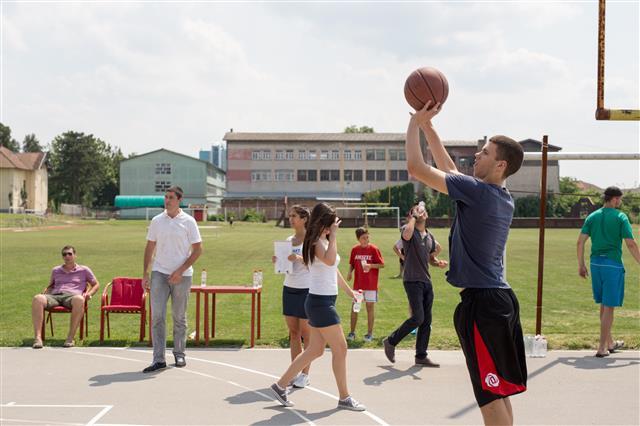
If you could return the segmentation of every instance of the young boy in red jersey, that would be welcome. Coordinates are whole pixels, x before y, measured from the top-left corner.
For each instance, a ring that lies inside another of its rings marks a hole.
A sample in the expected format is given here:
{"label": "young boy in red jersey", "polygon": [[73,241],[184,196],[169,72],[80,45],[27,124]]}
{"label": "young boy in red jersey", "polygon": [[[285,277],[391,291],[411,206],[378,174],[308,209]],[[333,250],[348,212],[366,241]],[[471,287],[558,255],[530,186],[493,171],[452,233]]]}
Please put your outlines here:
{"label": "young boy in red jersey", "polygon": [[[368,230],[361,227],[355,231],[359,243],[352,248],[349,262],[350,266],[349,272],[347,276],[347,281],[350,281],[353,273],[355,270],[354,290],[362,290],[367,311],[368,331],[364,338],[364,342],[371,342],[373,338],[374,310],[375,303],[377,302],[379,269],[384,268],[384,260],[378,247],[370,243]],[[351,315],[351,330],[347,337],[348,340],[354,340],[358,314],[352,310]]]}

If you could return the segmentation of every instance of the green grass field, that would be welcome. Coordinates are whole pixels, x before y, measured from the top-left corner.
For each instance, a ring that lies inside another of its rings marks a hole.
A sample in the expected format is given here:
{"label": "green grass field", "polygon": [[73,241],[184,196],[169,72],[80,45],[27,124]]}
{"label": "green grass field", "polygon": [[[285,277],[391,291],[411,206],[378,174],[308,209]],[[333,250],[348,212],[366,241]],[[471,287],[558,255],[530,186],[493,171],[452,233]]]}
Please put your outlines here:
{"label": "green grass field", "polygon": [[[33,337],[30,313],[31,299],[47,285],[52,266],[61,263],[60,248],[68,243],[78,249],[78,262],[91,267],[103,287],[115,276],[141,276],[147,221],[77,221],[75,226],[50,229],[0,230],[2,255],[0,269],[0,345],[9,346],[31,345]],[[199,281],[199,269],[207,268],[209,284],[250,284],[253,268],[264,269],[262,338],[256,342],[258,346],[277,347],[288,345],[287,332],[281,313],[281,293],[282,277],[273,273],[270,260],[274,241],[289,236],[289,230],[274,227],[273,223],[265,224],[234,223],[233,229],[227,225],[210,222],[201,228],[205,252],[197,263],[195,281]],[[547,230],[543,319],[543,330],[551,348],[596,348],[599,330],[598,308],[591,299],[590,281],[578,278],[575,254],[575,243],[579,230]],[[401,280],[393,277],[398,274],[398,261],[391,248],[399,235],[395,229],[373,229],[370,240],[380,248],[388,265],[380,273],[380,300],[376,307],[375,341],[364,345],[361,338],[366,331],[366,312],[360,314],[356,342],[350,342],[350,347],[375,346],[407,316],[407,303]],[[513,229],[508,246],[508,280],[519,298],[525,335],[535,333],[538,229]],[[235,346],[248,345],[250,304],[246,295],[222,295],[218,297],[217,334],[211,345]],[[435,298],[433,312],[433,329],[430,348],[458,348],[457,338],[452,325],[452,314],[459,300],[458,291],[444,281],[444,270],[432,270]],[[624,339],[629,347],[640,348],[640,309],[639,268],[624,247],[627,270],[625,305],[616,311],[614,327],[615,338]],[[105,345],[138,345],[137,318],[127,315],[112,315],[110,338]],[[99,309],[100,297],[90,301],[89,336],[84,345],[97,345],[99,336]],[[348,255],[355,240],[353,229],[341,229],[339,235],[339,252],[343,259],[340,268],[346,276]],[[68,315],[57,315],[55,319],[55,338],[48,343],[61,345],[68,326]],[[341,293],[338,305],[344,327],[348,329],[350,301]],[[447,229],[432,229],[444,248],[441,257],[447,259]],[[195,297],[191,297],[189,311],[189,326],[194,327]],[[3,214],[1,225],[6,227],[18,220]],[[409,347],[415,342],[409,336],[400,346]]]}

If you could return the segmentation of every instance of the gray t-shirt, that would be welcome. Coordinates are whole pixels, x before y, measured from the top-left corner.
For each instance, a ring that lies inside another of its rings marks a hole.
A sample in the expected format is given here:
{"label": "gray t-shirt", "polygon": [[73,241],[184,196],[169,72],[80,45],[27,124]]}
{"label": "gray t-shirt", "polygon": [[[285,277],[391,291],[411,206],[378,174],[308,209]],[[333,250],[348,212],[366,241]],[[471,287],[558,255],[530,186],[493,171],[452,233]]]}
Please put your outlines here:
{"label": "gray t-shirt", "polygon": [[[405,258],[404,264],[403,281],[410,281],[431,282],[429,270],[429,262],[430,254],[434,252],[436,247],[436,241],[431,233],[427,231],[424,237],[421,236],[420,231],[414,228],[413,234],[410,240],[402,239]],[[404,231],[406,225],[401,229]]]}

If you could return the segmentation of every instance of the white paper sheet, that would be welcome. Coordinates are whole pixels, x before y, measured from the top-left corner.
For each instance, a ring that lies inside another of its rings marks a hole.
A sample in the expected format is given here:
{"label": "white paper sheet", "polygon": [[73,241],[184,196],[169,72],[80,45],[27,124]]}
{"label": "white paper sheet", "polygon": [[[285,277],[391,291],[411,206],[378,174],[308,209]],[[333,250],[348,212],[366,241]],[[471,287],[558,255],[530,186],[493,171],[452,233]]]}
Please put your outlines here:
{"label": "white paper sheet", "polygon": [[274,265],[275,273],[278,274],[282,274],[291,273],[293,269],[293,263],[287,259],[292,253],[292,245],[291,241],[274,241],[274,254],[276,257],[276,261]]}

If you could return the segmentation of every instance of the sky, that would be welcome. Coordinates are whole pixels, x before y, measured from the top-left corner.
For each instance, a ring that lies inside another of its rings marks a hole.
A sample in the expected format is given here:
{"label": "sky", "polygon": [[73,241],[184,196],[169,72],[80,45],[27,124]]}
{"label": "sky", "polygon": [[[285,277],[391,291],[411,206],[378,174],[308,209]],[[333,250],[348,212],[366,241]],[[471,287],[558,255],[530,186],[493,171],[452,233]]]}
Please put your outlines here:
{"label": "sky", "polygon": [[[484,1],[446,2],[112,2],[1,2],[1,68],[0,121],[12,128],[12,136],[21,142],[26,134],[34,133],[42,143],[49,143],[59,134],[71,130],[92,134],[128,154],[164,148],[193,156],[221,140],[228,129],[244,132],[340,132],[351,124],[371,126],[378,132],[405,132],[411,109],[404,99],[403,83],[412,70],[422,66],[436,67],[446,75],[450,86],[449,98],[434,123],[442,139],[471,140],[502,133],[518,140],[549,135],[549,142],[567,152],[640,152],[640,122],[595,121],[598,1],[551,2]],[[640,109],[640,1],[607,1],[605,107]],[[560,161],[560,174],[602,186],[639,187],[640,165],[637,161],[590,161]]]}

